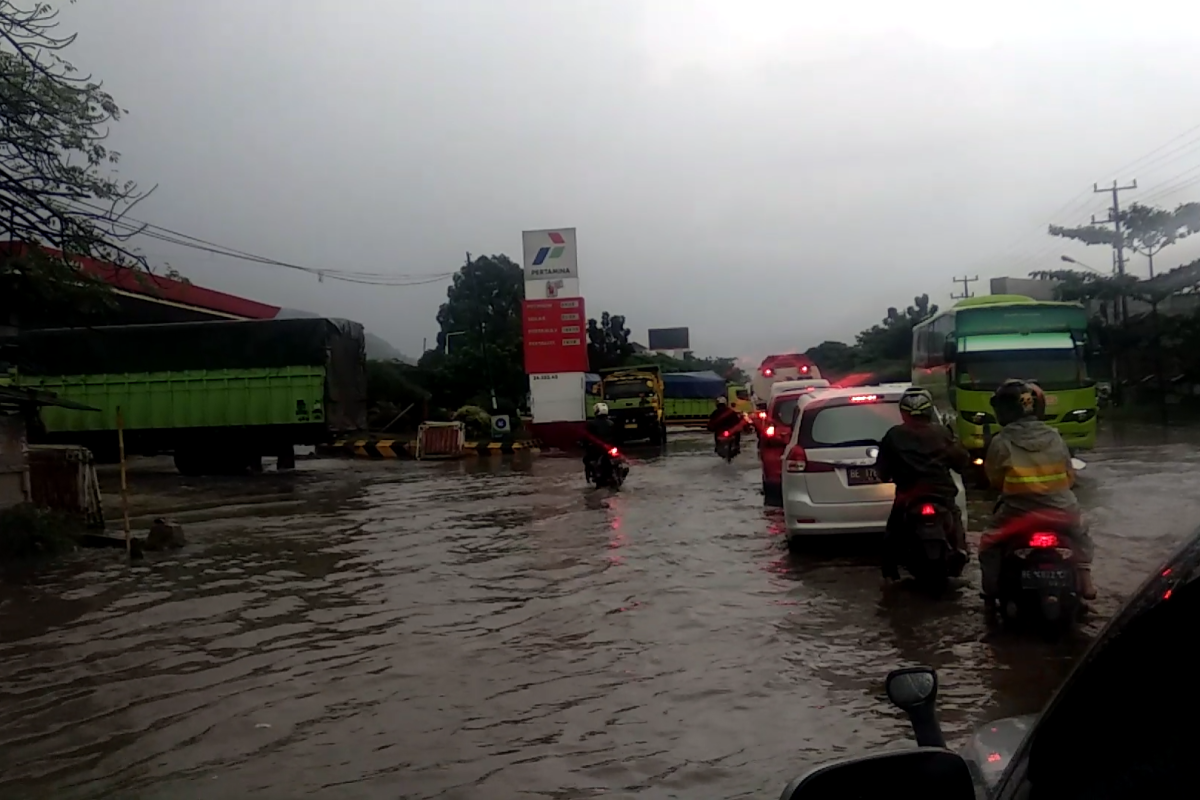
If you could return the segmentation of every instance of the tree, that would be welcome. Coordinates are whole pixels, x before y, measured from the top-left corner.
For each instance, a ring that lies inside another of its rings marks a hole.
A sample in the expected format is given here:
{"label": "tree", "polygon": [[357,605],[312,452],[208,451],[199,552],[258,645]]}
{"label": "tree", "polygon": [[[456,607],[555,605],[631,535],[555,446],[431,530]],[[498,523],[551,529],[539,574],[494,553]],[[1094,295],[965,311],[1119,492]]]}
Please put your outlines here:
{"label": "tree", "polygon": [[804,354],[814,362],[823,374],[827,373],[841,377],[853,372],[860,362],[860,353],[856,348],[842,342],[827,340],[816,346],[808,349]]}
{"label": "tree", "polygon": [[931,305],[928,293],[914,298],[914,304],[907,307],[902,314],[896,307],[890,307],[882,323],[860,333],[856,338],[856,343],[860,353],[860,364],[906,360],[911,359],[912,339],[912,331],[915,326],[937,313],[938,305]]}
{"label": "tree", "polygon": [[[1200,230],[1200,203],[1185,203],[1170,211],[1134,202],[1120,213],[1118,217],[1122,231],[1122,244],[1148,258],[1150,278],[1154,276],[1153,258],[1167,247]],[[1117,243],[1116,229],[1092,225],[1069,227],[1050,225],[1048,231],[1053,236],[1070,239],[1089,245],[1105,245],[1113,248]]]}
{"label": "tree", "polygon": [[631,332],[625,325],[625,317],[621,315],[611,315],[606,311],[601,314],[599,322],[595,319],[589,319],[587,331],[589,364],[592,372],[596,372],[602,369],[620,366],[633,354],[634,350],[629,340]]}
{"label": "tree", "polygon": [[524,291],[522,268],[505,255],[493,255],[468,261],[455,275],[437,315],[439,328],[436,348],[425,353],[420,360],[420,366],[431,371],[431,385],[427,386],[439,399],[455,407],[468,403],[490,408],[490,390],[494,388],[498,399],[503,400],[506,408],[521,405],[528,390],[527,379],[524,372],[521,321],[521,307]]}
{"label": "tree", "polygon": [[[0,324],[34,316],[97,303],[107,286],[77,270],[71,257],[86,256],[114,264],[145,264],[122,244],[141,230],[120,218],[141,196],[132,182],[120,182],[109,173],[120,155],[106,147],[107,125],[124,113],[99,83],[77,73],[77,69],[60,54],[75,41],[75,35],[58,35],[57,12],[47,2],[30,2],[24,7],[11,0],[0,1],[0,155],[0,237],[22,244],[0,261]],[[44,253],[42,245],[58,250],[62,255]]]}

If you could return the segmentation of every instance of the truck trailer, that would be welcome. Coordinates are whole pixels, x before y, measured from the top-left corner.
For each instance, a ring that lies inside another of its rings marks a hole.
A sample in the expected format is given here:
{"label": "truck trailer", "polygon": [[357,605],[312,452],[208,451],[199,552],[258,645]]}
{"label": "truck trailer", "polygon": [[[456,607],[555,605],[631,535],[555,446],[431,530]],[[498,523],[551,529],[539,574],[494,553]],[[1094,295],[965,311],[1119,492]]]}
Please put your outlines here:
{"label": "truck trailer", "polygon": [[137,455],[173,454],[179,472],[192,475],[261,469],[263,456],[279,456],[282,468],[292,465],[294,445],[316,445],[366,428],[366,378],[365,333],[361,323],[311,317],[306,319],[199,322],[22,331],[16,339],[17,379],[20,386],[52,392],[65,398],[100,410],[91,412],[45,408],[30,440],[39,443],[79,444],[89,447],[100,461],[116,460],[118,413],[122,418],[126,453]]}

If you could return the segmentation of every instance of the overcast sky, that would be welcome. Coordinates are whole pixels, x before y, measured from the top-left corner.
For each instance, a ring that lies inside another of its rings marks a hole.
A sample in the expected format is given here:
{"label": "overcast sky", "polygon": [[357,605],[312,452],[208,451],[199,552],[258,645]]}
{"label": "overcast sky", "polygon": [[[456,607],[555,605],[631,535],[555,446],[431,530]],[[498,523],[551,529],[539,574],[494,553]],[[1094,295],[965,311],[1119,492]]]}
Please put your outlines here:
{"label": "overcast sky", "polygon": [[[1044,235],[1046,222],[1081,223],[1107,205],[1091,184],[1137,179],[1142,190],[1121,195],[1168,205],[1200,197],[1200,130],[1171,142],[1200,122],[1200,51],[1195,47],[1200,5],[1155,0],[981,4],[925,0],[819,3],[803,0],[82,0],[64,10],[64,24],[81,35],[69,55],[83,71],[95,73],[129,112],[113,132],[122,176],[159,189],[134,216],[227,246],[313,267],[420,275],[454,271],[469,253],[505,253],[519,261],[521,229],[576,226],[582,286],[589,312],[621,312],[641,342],[648,327],[689,326],[698,352],[753,357],[852,336],[919,292],[946,304],[955,274],[980,275],[974,290],[987,293],[987,277],[1059,267],[1062,252],[1106,270],[1112,258],[1103,248],[1071,248]],[[437,331],[434,317],[447,283],[394,289],[343,284],[149,241],[142,247],[153,263],[169,262],[197,283],[270,303],[356,319],[413,356]],[[1200,244],[1178,246],[1159,259],[1166,267],[1200,256]]]}

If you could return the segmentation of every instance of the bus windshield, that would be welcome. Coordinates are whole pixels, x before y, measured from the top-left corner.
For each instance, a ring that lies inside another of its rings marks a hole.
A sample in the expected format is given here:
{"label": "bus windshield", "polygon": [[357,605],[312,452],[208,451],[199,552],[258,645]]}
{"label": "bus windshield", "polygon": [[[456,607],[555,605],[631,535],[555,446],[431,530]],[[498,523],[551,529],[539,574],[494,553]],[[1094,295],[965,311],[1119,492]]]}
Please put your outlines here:
{"label": "bus windshield", "polygon": [[1046,350],[1000,351],[974,353],[960,357],[957,368],[958,386],[965,389],[994,391],[1006,380],[1015,378],[1035,381],[1042,389],[1047,391],[1064,390],[1088,387],[1095,384],[1087,375],[1084,361],[1074,349],[1048,349]]}

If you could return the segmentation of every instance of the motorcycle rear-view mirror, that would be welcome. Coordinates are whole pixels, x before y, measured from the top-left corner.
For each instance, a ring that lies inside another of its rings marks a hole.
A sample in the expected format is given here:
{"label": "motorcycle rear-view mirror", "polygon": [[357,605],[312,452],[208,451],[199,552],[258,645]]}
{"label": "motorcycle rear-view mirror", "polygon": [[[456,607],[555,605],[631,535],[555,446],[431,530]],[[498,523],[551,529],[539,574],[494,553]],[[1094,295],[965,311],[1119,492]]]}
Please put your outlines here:
{"label": "motorcycle rear-view mirror", "polygon": [[944,748],[916,748],[837,762],[813,770],[789,784],[782,793],[781,800],[876,800],[888,800],[898,796],[907,795],[925,800],[975,800],[975,789],[970,769],[962,757]]}
{"label": "motorcycle rear-view mirror", "polygon": [[1085,469],[1088,464],[1080,459],[1072,457],[1071,462],[1072,468],[1076,471],[1080,471]]}
{"label": "motorcycle rear-view mirror", "polygon": [[910,712],[933,704],[936,699],[938,686],[936,672],[927,666],[892,670],[886,678],[886,689],[889,700],[902,711]]}

